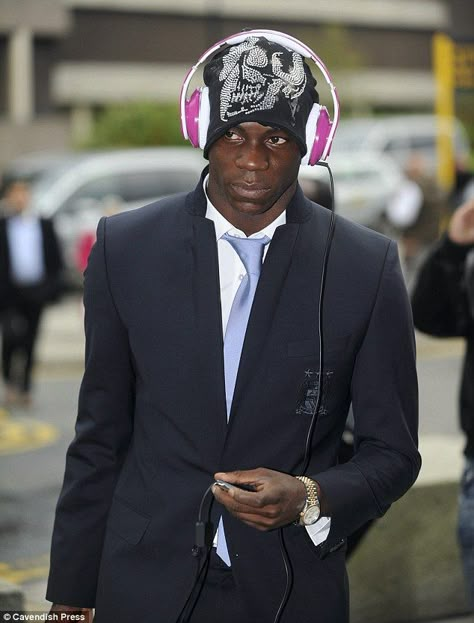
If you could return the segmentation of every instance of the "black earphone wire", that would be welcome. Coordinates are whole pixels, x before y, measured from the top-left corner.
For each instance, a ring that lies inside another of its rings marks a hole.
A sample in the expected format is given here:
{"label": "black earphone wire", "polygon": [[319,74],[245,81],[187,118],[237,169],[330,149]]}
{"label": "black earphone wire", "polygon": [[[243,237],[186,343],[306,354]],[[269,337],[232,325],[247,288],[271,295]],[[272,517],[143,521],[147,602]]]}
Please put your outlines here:
{"label": "black earphone wire", "polygon": [[318,326],[319,348],[319,378],[316,403],[312,415],[306,438],[304,460],[301,475],[305,475],[307,471],[311,457],[311,445],[317,420],[317,416],[320,406],[323,390],[324,339],[323,328],[323,306],[328,260],[335,228],[335,215],[334,208],[335,204],[334,195],[334,184],[332,172],[327,162],[321,162],[317,165],[325,167],[328,171],[330,179],[330,187],[332,200],[331,205],[331,216],[328,233],[325,246],[321,276],[318,309]]}
{"label": "black earphone wire", "polygon": [[285,589],[274,619],[274,623],[279,623],[292,591],[294,575],[290,557],[287,550],[283,528],[278,529],[280,550],[285,568],[286,580]]}
{"label": "black earphone wire", "polygon": [[[319,379],[317,391],[317,396],[306,438],[303,464],[301,475],[306,474],[311,457],[311,446],[317,421],[317,416],[320,406],[322,396],[323,378],[323,365],[324,361],[323,352],[324,345],[323,334],[323,304],[328,260],[335,228],[335,217],[334,208],[335,204],[334,195],[334,184],[332,172],[327,162],[319,162],[317,166],[324,166],[328,171],[330,179],[331,199],[331,215],[328,233],[324,251],[319,294],[318,311],[319,362]],[[294,576],[291,561],[286,546],[283,528],[279,528],[279,533],[280,549],[285,568],[286,578],[285,590],[273,623],[280,623],[284,610],[286,606],[292,590]]]}
{"label": "black earphone wire", "polygon": [[[205,542],[204,545],[199,545],[199,540],[196,535],[196,543],[192,549],[192,555],[197,559],[197,567],[195,577],[187,598],[176,620],[176,623],[187,623],[197,603],[204,585],[208,570],[212,548],[212,541],[210,544]],[[204,524],[202,520],[204,506],[205,502],[212,490],[213,482],[206,490],[201,499],[198,514],[198,520],[196,524],[196,532],[201,529],[201,534],[205,541],[207,531],[210,525],[210,517],[214,499],[212,496],[208,509],[207,516],[207,520]],[[201,551],[204,546],[207,550],[203,564],[200,566],[201,556]]]}
{"label": "black earphone wire", "polygon": [[[202,522],[202,516],[204,504],[207,497],[211,492],[214,485],[214,481],[206,490],[201,500],[198,513],[198,522]],[[213,500],[211,500],[208,511],[208,522],[210,519],[210,514]]]}

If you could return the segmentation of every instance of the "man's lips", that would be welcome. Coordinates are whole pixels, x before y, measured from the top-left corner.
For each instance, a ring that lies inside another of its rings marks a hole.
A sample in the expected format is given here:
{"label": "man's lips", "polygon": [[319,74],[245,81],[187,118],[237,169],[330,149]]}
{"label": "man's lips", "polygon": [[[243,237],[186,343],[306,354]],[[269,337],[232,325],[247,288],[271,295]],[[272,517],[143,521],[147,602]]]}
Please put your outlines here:
{"label": "man's lips", "polygon": [[231,186],[235,193],[241,196],[249,198],[256,198],[269,192],[271,187],[264,186],[259,184],[249,183],[237,182],[235,183],[231,183]]}

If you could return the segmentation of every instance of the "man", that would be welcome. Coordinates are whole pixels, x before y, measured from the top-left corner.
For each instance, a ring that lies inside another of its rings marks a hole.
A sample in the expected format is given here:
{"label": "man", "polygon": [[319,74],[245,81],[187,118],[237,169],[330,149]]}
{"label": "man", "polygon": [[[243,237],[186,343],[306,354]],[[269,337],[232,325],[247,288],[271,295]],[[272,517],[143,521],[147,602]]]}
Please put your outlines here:
{"label": "man", "polygon": [[458,526],[458,535],[462,558],[464,574],[472,608],[474,609],[474,417],[474,272],[472,268],[474,249],[474,199],[471,199],[456,210],[451,219],[447,233],[432,250],[421,268],[413,294],[412,301],[415,325],[421,331],[439,337],[463,337],[467,340],[461,384],[459,406],[461,427],[466,436],[465,457],[466,461],[463,475],[459,507]]}
{"label": "man", "polygon": [[[57,508],[48,596],[57,609],[94,606],[97,623],[160,622],[227,623],[318,620],[322,623],[345,623],[348,619],[348,593],[345,566],[345,537],[373,517],[380,515],[413,484],[421,464],[416,447],[417,395],[411,314],[400,271],[395,243],[340,218],[331,232],[331,212],[307,200],[296,183],[300,162],[306,151],[305,123],[316,99],[315,81],[301,55],[270,39],[249,35],[245,41],[220,50],[207,64],[203,75],[209,91],[210,120],[204,154],[210,162],[194,192],[169,198],[140,210],[102,220],[86,274],[86,370],[81,389],[76,435],[68,453],[65,482]],[[204,493],[215,477],[233,484],[213,487],[212,534],[208,569],[195,580],[196,560],[191,554],[196,520],[207,513]],[[343,466],[335,465],[350,402],[355,416],[356,456]],[[325,250],[330,246],[326,282],[320,306]],[[226,79],[234,69],[242,77],[230,88]],[[316,408],[318,418],[313,436],[308,431]],[[186,602],[194,582],[195,596]],[[319,337],[318,317],[324,326]]]}
{"label": "man", "polygon": [[7,188],[4,199],[7,215],[0,219],[0,308],[2,324],[2,371],[5,388],[5,405],[10,406],[18,405],[29,406],[31,402],[32,369],[34,362],[34,352],[42,313],[46,304],[57,299],[61,289],[62,256],[58,240],[51,221],[34,216],[30,211],[30,189],[25,181],[14,181]]}
{"label": "man", "polygon": [[426,160],[422,153],[414,152],[408,159],[405,165],[405,172],[406,178],[400,187],[399,191],[388,204],[386,212],[390,224],[399,233],[405,272],[405,277],[409,290],[422,262],[431,245],[438,239],[443,221],[448,213],[448,204],[446,195],[439,186],[435,178],[430,174]]}

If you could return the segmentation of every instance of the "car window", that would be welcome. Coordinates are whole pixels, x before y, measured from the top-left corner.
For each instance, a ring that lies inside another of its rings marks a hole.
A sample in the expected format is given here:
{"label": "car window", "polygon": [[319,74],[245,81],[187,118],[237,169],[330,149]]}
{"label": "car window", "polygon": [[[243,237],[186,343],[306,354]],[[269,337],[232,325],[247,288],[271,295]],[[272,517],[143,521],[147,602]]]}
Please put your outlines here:
{"label": "car window", "polygon": [[384,152],[391,153],[398,152],[406,150],[408,146],[408,141],[406,137],[397,137],[399,138],[394,138],[387,141],[383,149]]}
{"label": "car window", "polygon": [[372,121],[367,122],[357,121],[341,122],[335,135],[333,146],[336,151],[349,151],[358,149],[367,144],[367,137],[373,125]]}
{"label": "car window", "polygon": [[336,182],[342,182],[340,183],[349,182],[366,183],[378,179],[380,176],[380,171],[376,169],[370,169],[365,169],[343,170],[334,172],[334,178]]}
{"label": "car window", "polygon": [[108,196],[120,196],[120,177],[116,175],[105,175],[89,181],[85,183],[76,190],[64,203],[61,207],[61,214],[71,214],[84,205],[85,201],[99,201]]}
{"label": "car window", "polygon": [[426,150],[424,149],[434,150],[436,145],[436,141],[435,136],[429,136],[427,135],[423,136],[414,136],[410,137],[409,141],[409,145],[412,150]]}
{"label": "car window", "polygon": [[173,169],[171,170],[154,170],[133,172],[122,175],[120,179],[120,187],[119,194],[124,202],[134,202],[142,199],[155,198],[173,194],[180,192],[192,190],[196,184],[198,177],[195,170],[180,169],[180,170]]}

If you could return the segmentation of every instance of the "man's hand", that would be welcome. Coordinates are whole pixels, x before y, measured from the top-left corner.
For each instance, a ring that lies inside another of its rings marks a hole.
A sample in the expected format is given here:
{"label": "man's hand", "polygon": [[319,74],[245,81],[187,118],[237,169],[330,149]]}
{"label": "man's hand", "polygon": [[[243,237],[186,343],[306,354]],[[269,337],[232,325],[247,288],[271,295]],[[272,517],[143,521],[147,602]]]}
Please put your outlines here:
{"label": "man's hand", "polygon": [[215,480],[219,479],[235,485],[244,484],[253,486],[256,491],[247,491],[234,486],[228,491],[223,490],[215,484],[213,490],[214,496],[233,515],[248,525],[262,531],[272,530],[289,524],[297,519],[299,514],[304,506],[306,498],[306,490],[304,484],[292,476],[265,468],[258,468],[253,470],[228,472],[228,473],[215,473]]}
{"label": "man's hand", "polygon": [[[72,615],[75,614],[80,614],[85,616],[85,618],[81,619],[81,623],[93,623],[93,608],[85,608],[69,606],[67,605],[53,604],[50,610],[50,613],[63,613]],[[70,620],[75,621],[78,619],[73,619],[71,615]],[[66,623],[70,619],[66,618],[64,620]]]}
{"label": "man's hand", "polygon": [[452,242],[461,245],[465,245],[474,244],[474,199],[473,199],[466,202],[455,211],[451,219],[448,232],[448,235]]}

